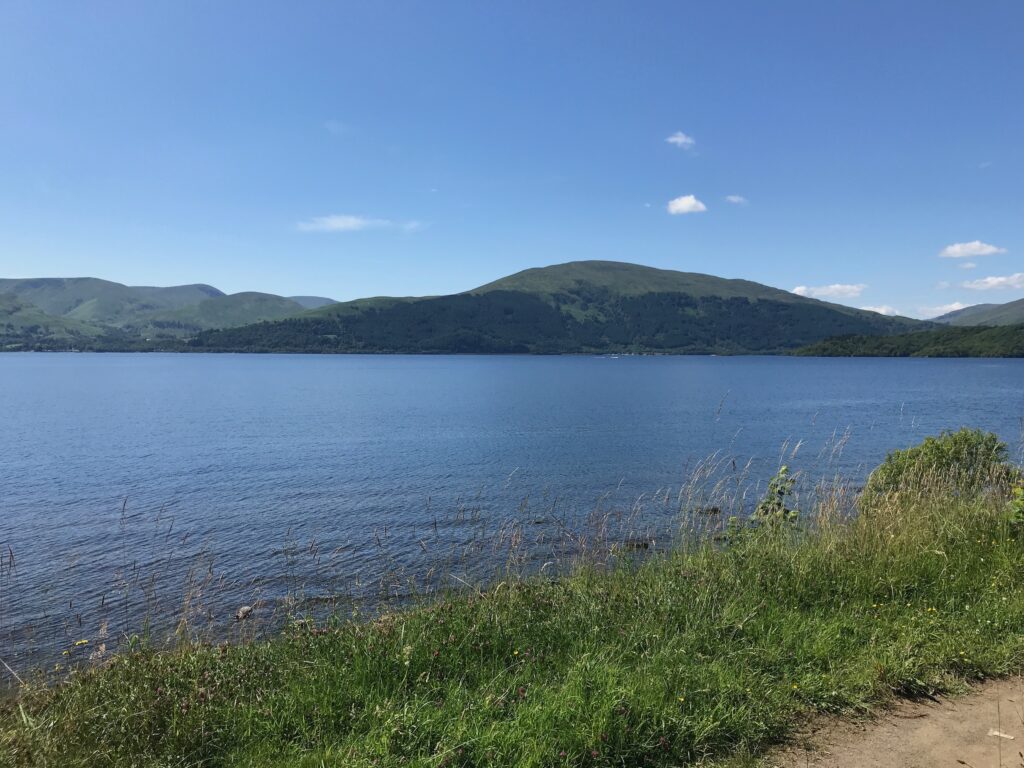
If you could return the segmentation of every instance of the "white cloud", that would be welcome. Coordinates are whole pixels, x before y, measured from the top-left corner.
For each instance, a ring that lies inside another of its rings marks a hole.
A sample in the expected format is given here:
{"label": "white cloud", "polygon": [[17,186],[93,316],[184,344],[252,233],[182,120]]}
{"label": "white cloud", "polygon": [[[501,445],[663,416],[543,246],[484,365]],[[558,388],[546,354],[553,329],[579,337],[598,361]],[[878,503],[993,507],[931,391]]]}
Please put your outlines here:
{"label": "white cloud", "polygon": [[666,142],[682,149],[690,149],[694,147],[696,142],[692,137],[680,131],[677,131],[665,139]]}
{"label": "white cloud", "polygon": [[707,210],[706,205],[692,194],[678,197],[670,201],[667,205],[667,212],[672,215],[677,215],[703,212]]}
{"label": "white cloud", "polygon": [[944,258],[969,258],[997,254],[1005,253],[1006,249],[991,244],[985,243],[979,240],[969,242],[955,243],[947,246],[940,252],[940,256]]}
{"label": "white cloud", "polygon": [[724,198],[727,202],[738,205],[746,205],[749,201],[744,196],[738,195],[728,195]]}
{"label": "white cloud", "polygon": [[344,214],[335,214],[312,218],[298,223],[297,227],[300,232],[350,232],[378,228],[387,228],[395,225],[393,221],[387,219],[371,218],[356,215]]}
{"label": "white cloud", "polygon": [[1010,289],[1024,289],[1024,271],[1006,276],[991,276],[972,281],[963,282],[963,287],[975,290]]}
{"label": "white cloud", "polygon": [[971,305],[965,304],[961,302],[954,302],[949,304],[931,307],[919,307],[919,313],[922,318],[929,319],[941,316],[951,312],[963,309]]}
{"label": "white cloud", "polygon": [[417,231],[425,226],[422,222],[414,220],[406,221],[395,221],[390,219],[374,218],[349,214],[334,214],[325,216],[311,218],[297,223],[296,228],[301,232],[327,232],[331,233],[346,232],[354,232],[375,229],[390,229],[395,228],[410,232]]}
{"label": "white cloud", "polygon": [[976,268],[977,264],[974,262],[964,262],[957,265],[962,269],[968,270]]}
{"label": "white cloud", "polygon": [[797,286],[791,292],[801,296],[817,298],[852,298],[860,296],[863,291],[867,288],[867,284],[833,284],[829,285],[814,287],[806,286]]}
{"label": "white cloud", "polygon": [[899,315],[901,313],[896,309],[888,305],[882,305],[878,306],[865,306],[860,309],[870,311],[889,316]]}

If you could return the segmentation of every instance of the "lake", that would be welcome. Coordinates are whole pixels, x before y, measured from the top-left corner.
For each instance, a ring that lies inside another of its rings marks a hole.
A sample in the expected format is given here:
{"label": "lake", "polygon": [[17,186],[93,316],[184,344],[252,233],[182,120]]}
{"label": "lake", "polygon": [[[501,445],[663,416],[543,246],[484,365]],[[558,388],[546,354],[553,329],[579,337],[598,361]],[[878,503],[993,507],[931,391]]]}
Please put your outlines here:
{"label": "lake", "polygon": [[163,632],[180,613],[197,626],[229,627],[240,604],[277,606],[287,597],[314,605],[336,594],[414,591],[410,577],[438,567],[480,578],[507,558],[514,538],[553,541],[600,509],[625,525],[669,530],[693,503],[692,473],[713,455],[707,479],[741,491],[750,501],[783,461],[803,473],[804,485],[839,476],[857,485],[891,450],[964,425],[995,431],[1020,457],[1024,412],[1024,360],[836,359],[741,357],[340,356],[0,354],[0,658],[17,668],[69,659],[138,629],[145,614]]}

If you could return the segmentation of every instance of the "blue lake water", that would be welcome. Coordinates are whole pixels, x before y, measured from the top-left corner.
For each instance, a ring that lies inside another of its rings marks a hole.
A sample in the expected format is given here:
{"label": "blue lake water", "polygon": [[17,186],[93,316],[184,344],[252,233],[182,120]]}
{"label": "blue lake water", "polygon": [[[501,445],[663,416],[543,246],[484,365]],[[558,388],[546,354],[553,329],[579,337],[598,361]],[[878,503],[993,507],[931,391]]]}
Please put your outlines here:
{"label": "blue lake water", "polygon": [[[190,588],[207,621],[224,621],[242,601],[275,602],[301,584],[303,593],[322,597],[361,583],[387,581],[387,573],[436,566],[436,542],[466,544],[476,532],[515,517],[540,525],[558,515],[585,515],[595,508],[631,510],[638,497],[649,501],[645,514],[673,517],[684,507],[678,495],[702,460],[716,453],[720,478],[730,474],[757,487],[785,460],[810,480],[840,475],[856,483],[892,449],[914,444],[925,436],[967,425],[997,432],[1020,455],[1024,413],[1024,360],[906,360],[725,357],[328,356],[0,354],[0,653],[12,666],[50,657],[78,636],[98,641],[129,628],[156,598],[178,600]],[[481,546],[479,561],[500,556]]]}

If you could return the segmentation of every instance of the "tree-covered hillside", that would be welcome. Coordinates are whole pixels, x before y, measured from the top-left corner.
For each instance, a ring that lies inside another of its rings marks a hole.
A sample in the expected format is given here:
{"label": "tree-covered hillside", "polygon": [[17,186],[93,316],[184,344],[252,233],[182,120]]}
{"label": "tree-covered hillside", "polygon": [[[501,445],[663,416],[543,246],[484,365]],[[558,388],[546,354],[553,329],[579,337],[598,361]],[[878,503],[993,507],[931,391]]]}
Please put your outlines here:
{"label": "tree-covered hillside", "polygon": [[991,326],[1024,324],[1024,299],[1014,301],[1002,304],[981,304],[972,306],[946,314],[936,319],[935,322],[957,326],[978,326],[982,325]]}
{"label": "tree-covered hillside", "polygon": [[908,330],[918,323],[809,299],[755,283],[611,262],[579,262],[527,271],[463,294],[419,299],[378,299],[340,304],[286,320],[199,334],[189,345],[198,350],[348,352],[467,353],[565,353],[598,352],[711,353],[729,354],[778,352],[842,333],[885,334]]}
{"label": "tree-covered hillside", "polygon": [[807,356],[880,357],[1024,357],[1024,325],[1012,326],[948,328],[883,337],[871,336],[844,336],[833,338],[796,350],[794,354]]}

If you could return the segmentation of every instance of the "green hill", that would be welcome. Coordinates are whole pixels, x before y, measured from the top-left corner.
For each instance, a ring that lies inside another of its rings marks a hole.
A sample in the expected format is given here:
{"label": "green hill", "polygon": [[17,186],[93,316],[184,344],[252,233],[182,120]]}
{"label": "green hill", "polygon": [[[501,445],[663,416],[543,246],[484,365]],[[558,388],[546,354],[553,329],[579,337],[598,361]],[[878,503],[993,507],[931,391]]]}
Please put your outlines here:
{"label": "green hill", "polygon": [[50,315],[116,327],[124,327],[140,323],[144,317],[155,312],[176,309],[201,302],[212,297],[223,296],[222,292],[208,285],[188,285],[163,288],[140,286],[134,287],[95,278],[33,278],[29,279],[0,279],[0,293],[10,293],[34,305]]}
{"label": "green hill", "polygon": [[796,350],[794,354],[805,356],[850,357],[1024,357],[1024,325],[1013,326],[981,327],[952,327],[884,337],[872,336],[846,336],[833,338]]}
{"label": "green hill", "polygon": [[957,326],[995,326],[1024,324],[1024,298],[1004,304],[979,304],[949,313],[938,318],[934,322]]}
{"label": "green hill", "polygon": [[550,297],[569,295],[582,289],[603,289],[622,296],[634,296],[652,293],[677,292],[697,297],[712,296],[727,298],[769,299],[807,301],[794,294],[750,281],[727,279],[704,274],[674,271],[621,262],[592,260],[574,262],[524,270],[467,292],[471,294],[480,294],[496,291],[518,291]]}
{"label": "green hill", "polygon": [[712,353],[774,353],[842,334],[893,334],[921,326],[919,322],[817,301],[756,283],[615,262],[588,261],[528,270],[460,294],[422,298],[373,298],[333,305],[281,321],[201,333],[189,345],[203,350],[264,351],[456,353],[576,353],[597,352]]}
{"label": "green hill", "polygon": [[0,350],[93,348],[98,342],[104,344],[126,341],[122,334],[109,328],[71,318],[60,317],[47,314],[34,305],[13,294],[0,292]]}
{"label": "green hill", "polygon": [[145,317],[139,330],[145,335],[191,336],[202,330],[224,328],[277,319],[303,313],[306,309],[298,302],[275,295],[255,292],[244,292],[235,294],[217,296],[178,309],[154,313]]}
{"label": "green hill", "polygon": [[299,304],[306,309],[315,309],[337,303],[336,300],[324,297],[312,296],[291,296],[286,298]]}
{"label": "green hill", "polygon": [[270,294],[249,292],[227,295],[212,286],[201,284],[166,287],[130,286],[95,278],[32,278],[28,279],[0,279],[0,294],[6,297],[0,311],[6,312],[2,336],[7,348],[79,348],[89,339],[89,348],[134,349],[146,348],[146,340],[163,342],[189,337],[203,330],[236,326],[282,318],[303,313],[311,306],[328,306],[332,300],[319,297],[302,297],[302,302]]}

